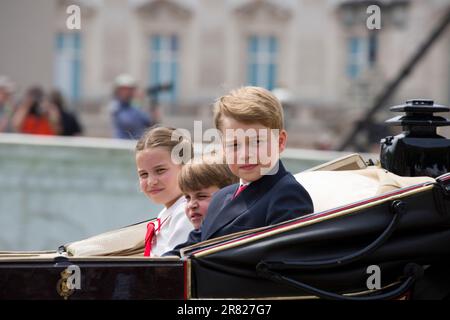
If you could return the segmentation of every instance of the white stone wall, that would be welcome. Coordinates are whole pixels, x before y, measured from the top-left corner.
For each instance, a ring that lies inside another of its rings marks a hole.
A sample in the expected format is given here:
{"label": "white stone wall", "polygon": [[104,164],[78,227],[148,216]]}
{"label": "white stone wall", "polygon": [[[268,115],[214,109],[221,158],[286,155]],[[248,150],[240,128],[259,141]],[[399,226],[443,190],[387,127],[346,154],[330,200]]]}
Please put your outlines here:
{"label": "white stone wall", "polygon": [[33,136],[0,135],[0,250],[31,250],[54,249],[59,245],[155,217],[162,207],[151,203],[139,190],[138,178],[135,167],[133,150],[134,143],[111,140],[80,138],[41,138]]}

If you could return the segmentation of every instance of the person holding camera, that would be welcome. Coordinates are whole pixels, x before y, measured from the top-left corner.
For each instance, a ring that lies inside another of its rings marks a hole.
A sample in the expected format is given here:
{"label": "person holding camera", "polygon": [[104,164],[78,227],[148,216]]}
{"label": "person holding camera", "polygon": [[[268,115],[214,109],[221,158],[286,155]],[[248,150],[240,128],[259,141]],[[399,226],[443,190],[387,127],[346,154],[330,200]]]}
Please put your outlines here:
{"label": "person holding camera", "polygon": [[42,89],[38,87],[33,87],[29,89],[22,102],[17,108],[12,118],[12,125],[15,131],[19,133],[45,135],[56,135],[61,131],[60,124],[60,116],[58,110],[54,105],[44,98],[44,93]]}
{"label": "person holding camera", "polygon": [[136,106],[134,102],[137,86],[135,79],[131,76],[127,74],[121,74],[114,80],[114,96],[109,105],[109,110],[112,116],[112,120],[114,131],[114,137],[120,139],[139,139],[144,134],[145,130],[153,125],[153,122],[149,115]]}

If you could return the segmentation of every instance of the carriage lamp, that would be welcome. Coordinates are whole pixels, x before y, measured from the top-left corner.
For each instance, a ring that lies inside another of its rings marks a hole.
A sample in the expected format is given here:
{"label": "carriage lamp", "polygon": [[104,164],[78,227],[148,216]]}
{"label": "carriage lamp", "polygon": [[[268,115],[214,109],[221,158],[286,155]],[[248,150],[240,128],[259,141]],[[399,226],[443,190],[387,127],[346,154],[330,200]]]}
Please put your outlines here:
{"label": "carriage lamp", "polygon": [[444,117],[434,115],[434,113],[449,112],[450,108],[442,105],[434,104],[434,100],[422,99],[416,99],[414,100],[408,100],[405,104],[391,107],[390,110],[394,112],[404,112],[404,115],[397,116],[386,121],[387,125],[399,126],[403,126],[403,132],[395,136],[389,136],[381,140],[381,149],[380,158],[381,166],[389,171],[401,176],[424,176],[437,177],[445,173],[450,172],[450,140],[442,136],[437,134],[437,127],[450,126],[450,121]]}

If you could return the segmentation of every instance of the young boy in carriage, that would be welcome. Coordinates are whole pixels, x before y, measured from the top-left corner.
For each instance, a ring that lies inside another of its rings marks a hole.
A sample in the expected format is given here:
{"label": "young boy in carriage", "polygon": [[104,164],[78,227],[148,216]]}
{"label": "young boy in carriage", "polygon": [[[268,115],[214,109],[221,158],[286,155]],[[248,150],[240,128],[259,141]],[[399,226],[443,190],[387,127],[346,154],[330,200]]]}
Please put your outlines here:
{"label": "young boy in carriage", "polygon": [[285,149],[288,134],[284,128],[283,110],[280,102],[272,93],[265,89],[257,87],[241,87],[218,99],[214,106],[214,121],[216,129],[220,131],[223,141],[223,149],[229,170],[240,179],[240,183],[228,186],[216,192],[212,199],[206,216],[200,229],[191,231],[187,241],[164,255],[180,255],[179,249],[206,240],[237,232],[274,224],[299,217],[313,212],[313,203],[307,191],[299,184],[291,173],[287,172],[279,158],[279,154]]}
{"label": "young boy in carriage", "polygon": [[185,212],[187,217],[192,224],[195,230],[199,230],[202,223],[207,213],[208,208],[214,194],[219,190],[225,187],[238,182],[238,178],[233,175],[226,164],[216,163],[211,163],[207,161],[202,161],[204,162],[187,164],[183,166],[178,177],[178,185],[186,200]]}

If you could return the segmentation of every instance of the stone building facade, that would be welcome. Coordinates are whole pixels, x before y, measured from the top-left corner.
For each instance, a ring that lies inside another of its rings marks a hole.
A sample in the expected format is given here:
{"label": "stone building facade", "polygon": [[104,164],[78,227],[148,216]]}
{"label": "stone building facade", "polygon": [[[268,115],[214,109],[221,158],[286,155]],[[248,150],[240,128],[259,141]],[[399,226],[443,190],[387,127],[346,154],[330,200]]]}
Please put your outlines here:
{"label": "stone building facade", "polygon": [[[0,40],[1,44],[0,73],[8,75],[24,88],[37,82],[48,88],[54,86],[60,87],[73,104],[77,105],[90,135],[109,136],[109,117],[104,106],[110,96],[114,77],[123,71],[132,74],[144,88],[163,83],[172,83],[172,90],[157,96],[166,123],[192,129],[194,120],[204,120],[206,126],[211,124],[211,104],[217,96],[241,85],[260,85],[270,89],[282,89],[289,94],[285,100],[287,125],[290,132],[291,146],[332,148],[337,146],[354,121],[361,117],[385,85],[394,79],[401,68],[427,38],[450,7],[449,0],[391,0],[375,1],[381,9],[381,30],[368,30],[366,23],[369,14],[365,11],[372,2],[363,0],[101,0],[87,1],[75,0],[2,1],[0,5]],[[450,27],[443,34],[391,98],[389,103],[398,104],[409,98],[428,97],[442,104],[450,104]],[[81,8],[81,30],[67,30],[67,6],[75,4]],[[391,116],[386,111],[377,116],[381,119]]]}

